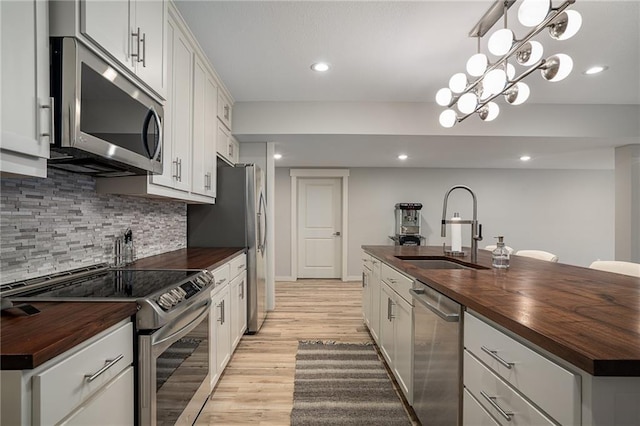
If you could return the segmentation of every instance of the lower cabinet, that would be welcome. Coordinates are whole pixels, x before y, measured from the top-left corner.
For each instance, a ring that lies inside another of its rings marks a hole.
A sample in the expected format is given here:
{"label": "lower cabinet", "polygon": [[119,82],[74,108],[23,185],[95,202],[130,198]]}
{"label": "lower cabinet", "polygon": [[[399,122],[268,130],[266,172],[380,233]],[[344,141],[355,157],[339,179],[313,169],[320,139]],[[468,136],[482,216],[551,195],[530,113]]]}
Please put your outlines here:
{"label": "lower cabinet", "polygon": [[[413,305],[404,297],[404,293],[409,291],[413,282],[411,278],[405,276],[387,277],[383,278],[380,288],[380,332],[378,345],[407,400],[411,405],[413,398]],[[383,270],[387,265],[382,265]]]}
{"label": "lower cabinet", "polygon": [[115,325],[83,343],[34,369],[21,371],[5,370],[0,371],[0,384],[2,388],[0,423],[10,425],[40,425],[59,424],[82,425],[102,424],[133,425],[135,414],[134,408],[133,335],[133,325],[129,319]]}
{"label": "lower cabinet", "polygon": [[213,270],[215,285],[211,297],[210,328],[210,340],[211,344],[210,353],[210,368],[211,388],[214,388],[246,330],[247,322],[246,254],[242,253],[234,258]]}
{"label": "lower cabinet", "polygon": [[223,371],[230,359],[231,353],[230,329],[231,325],[230,320],[230,292],[228,283],[219,288],[215,289],[212,298],[210,321],[210,329],[213,336],[210,341],[212,342],[212,347],[210,350],[210,364],[211,386],[214,387]]}

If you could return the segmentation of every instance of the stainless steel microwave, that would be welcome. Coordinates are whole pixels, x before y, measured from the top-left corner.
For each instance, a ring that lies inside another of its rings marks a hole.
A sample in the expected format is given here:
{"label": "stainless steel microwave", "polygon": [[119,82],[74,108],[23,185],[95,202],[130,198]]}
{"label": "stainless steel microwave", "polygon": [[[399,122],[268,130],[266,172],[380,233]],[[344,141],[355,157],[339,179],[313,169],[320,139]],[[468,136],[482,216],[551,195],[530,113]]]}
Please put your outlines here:
{"label": "stainless steel microwave", "polygon": [[73,172],[88,174],[98,177],[114,177],[155,173],[162,173],[163,106],[107,62],[76,39],[71,37],[50,38],[51,66],[51,93],[54,104],[54,136],[51,146],[51,157],[47,165]]}

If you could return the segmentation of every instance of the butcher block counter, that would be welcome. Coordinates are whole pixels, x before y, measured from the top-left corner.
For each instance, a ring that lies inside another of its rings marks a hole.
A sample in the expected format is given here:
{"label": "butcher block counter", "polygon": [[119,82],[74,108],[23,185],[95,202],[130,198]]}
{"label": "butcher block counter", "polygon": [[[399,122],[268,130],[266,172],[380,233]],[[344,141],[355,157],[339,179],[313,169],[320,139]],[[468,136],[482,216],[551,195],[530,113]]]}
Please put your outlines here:
{"label": "butcher block counter", "polygon": [[[476,264],[471,264],[469,255],[462,257],[449,257],[444,255],[442,247],[410,246],[363,246],[364,251],[396,269],[409,275],[543,349],[594,376],[640,376],[640,282],[639,278],[517,256],[512,256],[509,270],[491,269],[491,251],[479,250]],[[437,256],[481,269],[423,269],[403,261],[395,256]]]}
{"label": "butcher block counter", "polygon": [[[32,369],[61,354],[126,318],[133,316],[137,311],[137,303],[131,302],[33,302],[33,306],[41,311],[33,316],[3,314],[0,320],[0,366],[2,370],[15,370]],[[127,267],[136,269],[212,269],[247,250],[243,248],[187,248],[140,259]]]}

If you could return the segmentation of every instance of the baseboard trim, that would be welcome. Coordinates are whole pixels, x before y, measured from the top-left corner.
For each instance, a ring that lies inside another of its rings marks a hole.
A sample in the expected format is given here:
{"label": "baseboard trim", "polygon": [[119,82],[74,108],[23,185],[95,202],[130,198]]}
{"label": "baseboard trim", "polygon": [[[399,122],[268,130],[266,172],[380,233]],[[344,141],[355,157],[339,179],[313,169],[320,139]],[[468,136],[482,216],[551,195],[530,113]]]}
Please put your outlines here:
{"label": "baseboard trim", "polygon": [[277,281],[296,281],[296,279],[294,277],[290,276],[276,276],[275,279]]}

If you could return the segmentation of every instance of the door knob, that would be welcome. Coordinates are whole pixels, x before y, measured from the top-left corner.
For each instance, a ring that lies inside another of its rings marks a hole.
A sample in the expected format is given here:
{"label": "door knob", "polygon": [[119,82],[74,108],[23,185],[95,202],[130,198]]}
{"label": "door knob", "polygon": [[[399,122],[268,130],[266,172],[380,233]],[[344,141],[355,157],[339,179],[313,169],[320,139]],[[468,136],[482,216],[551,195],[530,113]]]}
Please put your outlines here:
{"label": "door knob", "polygon": [[338,232],[334,232],[333,235],[334,236],[339,236],[341,235],[340,231],[336,231]]}

